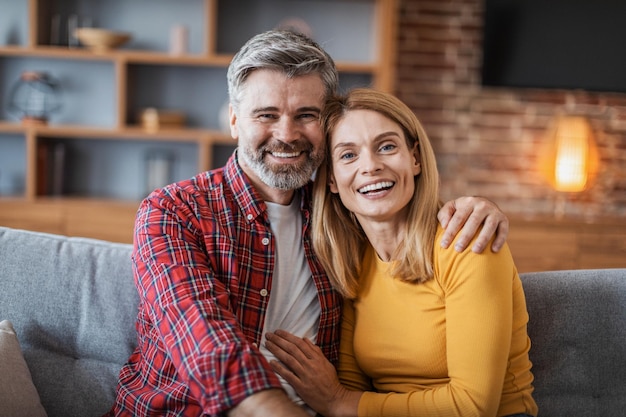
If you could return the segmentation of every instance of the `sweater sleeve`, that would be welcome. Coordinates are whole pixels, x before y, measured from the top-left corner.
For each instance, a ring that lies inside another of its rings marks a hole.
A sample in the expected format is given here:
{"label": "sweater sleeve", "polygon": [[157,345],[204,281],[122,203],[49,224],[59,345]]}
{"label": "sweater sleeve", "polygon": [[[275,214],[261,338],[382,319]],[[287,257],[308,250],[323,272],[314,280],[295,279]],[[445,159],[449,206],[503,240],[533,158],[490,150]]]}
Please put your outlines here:
{"label": "sweater sleeve", "polygon": [[440,326],[445,326],[446,351],[441,353],[443,362],[447,363],[448,377],[437,384],[416,388],[412,392],[398,393],[384,393],[366,392],[360,399],[358,416],[482,416],[495,416],[499,406],[511,342],[513,300],[512,291],[513,280],[517,274],[508,247],[504,247],[500,252],[494,253],[489,250],[482,254],[474,254],[469,249],[460,254],[451,249],[440,249],[439,242],[442,233],[439,233],[435,246],[434,262],[435,278],[441,287],[445,305],[445,316]]}
{"label": "sweater sleeve", "polygon": [[342,329],[340,343],[340,358],[338,368],[338,374],[340,378],[340,382],[349,389],[361,391],[373,390],[370,379],[360,368],[356,360],[353,345],[355,318],[355,313],[351,300],[346,300],[344,304],[342,323]]}

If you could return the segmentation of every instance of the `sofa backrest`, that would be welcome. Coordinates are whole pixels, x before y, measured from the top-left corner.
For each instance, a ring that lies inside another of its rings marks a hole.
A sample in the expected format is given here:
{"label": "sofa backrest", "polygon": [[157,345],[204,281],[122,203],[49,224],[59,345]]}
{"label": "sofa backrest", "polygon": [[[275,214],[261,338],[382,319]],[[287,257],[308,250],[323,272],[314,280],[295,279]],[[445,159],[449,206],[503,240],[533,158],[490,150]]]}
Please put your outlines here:
{"label": "sofa backrest", "polygon": [[602,417],[621,417],[626,415],[626,269],[601,269],[528,273],[521,276],[526,297],[530,320],[528,331],[531,339],[530,358],[533,364],[535,390],[534,395],[539,407],[539,415],[548,417],[569,416]]}
{"label": "sofa backrest", "polygon": [[[135,323],[138,301],[131,270],[131,245],[17,230],[0,227],[0,320],[12,320],[33,380],[49,416],[78,417],[100,416],[113,405],[119,370],[136,345]],[[606,269],[531,273],[521,274],[530,317],[529,330],[532,345],[530,353],[535,379],[535,396],[541,416],[622,417],[626,412],[626,269]]]}
{"label": "sofa backrest", "polygon": [[10,320],[13,324],[41,401],[49,416],[84,417],[103,415],[113,404],[119,371],[136,345],[135,321],[137,314],[138,296],[134,285],[130,262],[131,245],[17,230],[0,227],[0,320]]}

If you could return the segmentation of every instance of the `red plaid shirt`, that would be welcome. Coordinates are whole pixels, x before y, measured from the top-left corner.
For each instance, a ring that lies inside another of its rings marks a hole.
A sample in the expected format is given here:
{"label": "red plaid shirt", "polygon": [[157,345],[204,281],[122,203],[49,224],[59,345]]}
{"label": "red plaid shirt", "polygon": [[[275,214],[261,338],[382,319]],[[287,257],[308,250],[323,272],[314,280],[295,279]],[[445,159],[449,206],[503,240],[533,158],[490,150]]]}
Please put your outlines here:
{"label": "red plaid shirt", "polygon": [[[138,346],[121,372],[116,401],[110,415],[147,416],[194,416],[222,414],[253,393],[270,388],[280,388],[281,384],[258,349],[271,288],[275,246],[264,204],[237,163],[236,156],[232,156],[225,167],[204,173],[156,191],[143,201],[137,214],[133,258],[134,275],[140,299],[137,324]],[[317,344],[334,364],[337,360],[341,301],[315,258],[310,240],[310,187],[306,186],[300,193],[305,252],[318,290],[321,313]]]}

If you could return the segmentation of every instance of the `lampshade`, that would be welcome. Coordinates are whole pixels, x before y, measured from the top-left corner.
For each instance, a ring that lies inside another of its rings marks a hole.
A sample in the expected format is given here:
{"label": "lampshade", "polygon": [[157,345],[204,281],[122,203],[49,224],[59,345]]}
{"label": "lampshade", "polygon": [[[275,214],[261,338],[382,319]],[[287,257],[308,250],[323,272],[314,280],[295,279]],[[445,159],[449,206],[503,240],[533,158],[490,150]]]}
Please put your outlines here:
{"label": "lampshade", "polygon": [[559,116],[554,121],[548,132],[546,140],[546,147],[543,153],[543,159],[544,173],[555,190],[563,192],[579,192],[586,189],[597,169],[597,151],[593,133],[590,123],[586,118],[579,116]]}

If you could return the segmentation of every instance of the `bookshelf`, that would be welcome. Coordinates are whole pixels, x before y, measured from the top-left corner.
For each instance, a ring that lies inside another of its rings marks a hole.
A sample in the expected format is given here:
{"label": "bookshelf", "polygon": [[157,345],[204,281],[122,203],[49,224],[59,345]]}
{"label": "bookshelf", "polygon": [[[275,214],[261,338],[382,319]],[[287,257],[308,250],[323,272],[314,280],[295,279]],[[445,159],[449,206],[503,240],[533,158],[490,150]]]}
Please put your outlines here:
{"label": "bookshelf", "polygon": [[[237,144],[221,128],[220,113],[227,100],[226,70],[234,53],[251,36],[293,18],[306,21],[314,36],[333,56],[339,69],[342,88],[366,84],[387,91],[393,91],[397,4],[395,0],[271,0],[260,2],[253,0],[183,0],[175,2],[163,0],[111,0],[104,2],[93,0],[30,0],[24,1],[0,0],[0,103],[0,225],[65,234],[131,242],[135,210],[147,191],[150,155],[166,155],[171,161],[167,182],[180,180],[223,164]],[[45,125],[24,125],[9,111],[7,93],[22,71],[45,71],[59,81],[63,106]],[[120,48],[98,53],[77,45],[69,37],[68,25],[73,19],[97,27],[133,33],[132,39]],[[185,117],[185,125],[148,130],[141,125],[139,115],[146,108],[181,112]],[[171,35],[173,27],[185,26],[188,41],[183,53],[171,53]]]}

